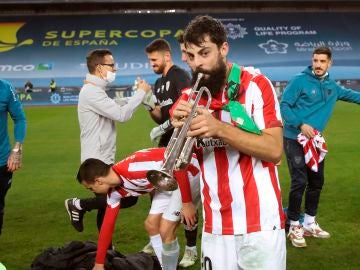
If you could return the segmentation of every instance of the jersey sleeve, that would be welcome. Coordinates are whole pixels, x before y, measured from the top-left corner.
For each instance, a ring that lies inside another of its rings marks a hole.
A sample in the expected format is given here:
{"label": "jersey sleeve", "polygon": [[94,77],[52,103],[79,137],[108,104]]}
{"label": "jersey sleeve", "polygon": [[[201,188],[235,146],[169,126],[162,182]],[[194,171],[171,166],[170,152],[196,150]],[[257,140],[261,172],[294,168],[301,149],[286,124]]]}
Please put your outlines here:
{"label": "jersey sleeve", "polygon": [[253,79],[259,91],[254,91],[259,94],[255,95],[253,104],[254,108],[253,114],[255,122],[260,130],[264,129],[276,127],[283,127],[282,122],[279,103],[276,94],[275,90],[272,85],[270,81],[265,76],[261,75]]}
{"label": "jersey sleeve", "polygon": [[179,187],[181,195],[182,201],[183,203],[187,203],[192,201],[191,191],[189,179],[187,170],[178,170],[173,172]]}
{"label": "jersey sleeve", "polygon": [[296,114],[295,113],[293,109],[299,97],[301,94],[301,89],[300,85],[302,85],[300,78],[296,77],[289,81],[283,92],[280,104],[281,113],[284,120],[286,124],[293,127],[297,129],[303,122],[303,118]]}
{"label": "jersey sleeve", "polygon": [[135,111],[141,103],[145,95],[145,91],[141,90],[136,91],[134,95],[130,98],[126,104],[122,105],[117,104],[114,100],[109,97],[103,90],[99,89],[90,89],[94,91],[87,91],[86,95],[86,99],[88,103],[92,110],[98,114],[115,121],[122,122],[129,120]]}
{"label": "jersey sleeve", "polygon": [[336,85],[338,93],[338,99],[348,102],[352,102],[355,103],[360,104],[360,92],[347,88],[346,88],[342,86]]}
{"label": "jersey sleeve", "polygon": [[101,228],[99,236],[98,243],[97,252],[95,262],[99,264],[103,264],[105,263],[106,253],[111,241],[115,226],[116,219],[119,212],[120,207],[119,203],[115,208],[113,208],[109,205],[107,206],[103,222]]}
{"label": "jersey sleeve", "polygon": [[186,100],[184,101],[188,100],[189,94],[189,88],[187,88],[183,90],[182,93],[175,103],[173,104],[169,111],[170,117],[170,119],[173,115],[173,111],[176,107],[180,100]]}
{"label": "jersey sleeve", "polygon": [[178,94],[180,95],[182,90],[186,88],[190,87],[191,83],[190,84],[190,79],[186,71],[180,70],[179,71],[174,78],[176,87],[177,91],[178,89]]}
{"label": "jersey sleeve", "polygon": [[14,136],[15,142],[18,142],[23,143],[25,137],[26,129],[26,120],[24,111],[21,103],[17,97],[15,93],[15,91],[12,85],[8,84],[9,94],[9,100],[8,107],[10,115],[14,122]]}
{"label": "jersey sleeve", "polygon": [[[182,202],[185,203],[192,202],[192,200],[190,178],[196,176],[199,172],[198,163],[197,159],[192,158],[192,159],[191,163],[187,165],[187,167],[183,170],[178,170],[174,171],[174,176],[176,179],[179,186],[180,191],[182,199]],[[197,180],[192,180],[195,181],[199,181]],[[196,163],[194,161],[195,159]]]}

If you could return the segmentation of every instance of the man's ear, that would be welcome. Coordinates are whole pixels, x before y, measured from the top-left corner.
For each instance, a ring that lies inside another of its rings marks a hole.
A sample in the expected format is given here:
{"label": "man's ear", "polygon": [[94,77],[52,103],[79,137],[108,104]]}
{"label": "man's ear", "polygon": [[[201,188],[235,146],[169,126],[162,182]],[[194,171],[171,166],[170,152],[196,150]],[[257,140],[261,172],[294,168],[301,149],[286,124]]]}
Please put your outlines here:
{"label": "man's ear", "polygon": [[102,66],[100,65],[96,65],[94,75],[99,77],[102,78],[103,78],[102,70]]}
{"label": "man's ear", "polygon": [[165,51],[164,54],[165,61],[167,62],[171,61],[171,53],[169,51]]}
{"label": "man's ear", "polygon": [[228,54],[229,50],[229,46],[228,42],[224,42],[221,46],[220,48],[220,52],[223,57],[226,57]]}
{"label": "man's ear", "polygon": [[96,177],[94,180],[95,185],[96,183],[100,185],[104,184],[103,183],[103,177]]}

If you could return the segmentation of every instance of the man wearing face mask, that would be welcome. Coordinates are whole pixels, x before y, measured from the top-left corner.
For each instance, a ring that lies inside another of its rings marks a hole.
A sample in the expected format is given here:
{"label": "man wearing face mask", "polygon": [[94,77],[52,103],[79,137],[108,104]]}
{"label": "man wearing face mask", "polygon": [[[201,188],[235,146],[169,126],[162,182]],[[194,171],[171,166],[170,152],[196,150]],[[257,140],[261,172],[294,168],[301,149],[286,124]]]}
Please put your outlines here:
{"label": "man wearing face mask", "polygon": [[[89,72],[86,76],[85,82],[79,94],[78,109],[78,116],[80,128],[81,154],[81,162],[91,158],[96,158],[107,164],[114,164],[116,149],[116,131],[115,122],[124,122],[129,120],[142,102],[146,94],[151,90],[151,86],[143,80],[139,80],[137,90],[127,103],[122,105],[118,104],[106,94],[105,89],[115,80],[116,74],[116,65],[111,51],[107,49],[97,49],[90,52],[87,57],[87,65]],[[83,217],[85,212],[98,208],[97,221],[97,226],[100,230],[105,211],[106,205],[106,195],[95,194],[95,198],[80,199],[76,198],[72,198],[65,200],[65,206],[70,217],[71,223],[78,232],[83,231]],[[128,201],[121,205],[123,209],[136,203],[137,199],[134,197],[129,197]]]}

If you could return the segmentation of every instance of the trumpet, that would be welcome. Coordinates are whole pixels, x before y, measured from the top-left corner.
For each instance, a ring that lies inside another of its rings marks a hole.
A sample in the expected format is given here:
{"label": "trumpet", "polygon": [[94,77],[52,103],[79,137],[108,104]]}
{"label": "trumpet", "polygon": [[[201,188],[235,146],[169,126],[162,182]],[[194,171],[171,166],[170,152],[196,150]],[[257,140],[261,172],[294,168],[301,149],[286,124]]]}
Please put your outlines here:
{"label": "trumpet", "polygon": [[207,109],[210,107],[211,99],[211,94],[208,88],[204,86],[197,90],[199,83],[203,76],[203,74],[199,72],[196,82],[192,88],[187,101],[192,103],[191,111],[188,117],[182,126],[174,129],[172,136],[166,149],[164,155],[164,162],[160,170],[151,170],[147,172],[147,179],[157,188],[166,191],[172,191],[178,188],[177,182],[173,175],[173,171],[185,168],[188,163],[190,162],[192,154],[192,149],[196,139],[196,138],[186,136],[192,120],[196,115],[196,110],[204,91],[208,97],[207,103],[205,108]]}

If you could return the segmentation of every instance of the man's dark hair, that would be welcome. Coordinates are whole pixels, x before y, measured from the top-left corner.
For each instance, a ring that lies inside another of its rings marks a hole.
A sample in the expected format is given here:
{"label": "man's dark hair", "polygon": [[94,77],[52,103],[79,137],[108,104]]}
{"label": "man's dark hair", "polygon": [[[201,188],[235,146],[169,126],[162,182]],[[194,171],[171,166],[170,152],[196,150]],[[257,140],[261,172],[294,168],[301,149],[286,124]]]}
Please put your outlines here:
{"label": "man's dark hair", "polygon": [[156,39],[151,42],[151,43],[146,46],[145,51],[146,53],[150,53],[158,51],[161,52],[171,52],[171,48],[169,43],[164,39],[159,38],[161,39]]}
{"label": "man's dark hair", "polygon": [[227,37],[225,28],[222,23],[218,20],[210,16],[206,15],[199,15],[192,20],[186,27],[184,35],[185,45],[188,43],[194,44],[199,47],[205,40],[206,36],[208,36],[211,42],[216,44],[219,48],[223,43],[227,41]]}
{"label": "man's dark hair", "polygon": [[332,53],[329,47],[318,47],[314,49],[313,54],[313,55],[316,54],[323,54],[327,55],[330,60],[332,57]]}
{"label": "man's dark hair", "polygon": [[101,177],[107,176],[110,170],[111,166],[98,159],[90,158],[91,159],[86,159],[81,165],[77,174],[77,179],[79,183],[85,182],[90,183],[94,183],[96,178]]}
{"label": "man's dark hair", "polygon": [[184,42],[184,33],[183,32],[179,34],[176,38],[179,44],[183,44]]}
{"label": "man's dark hair", "polygon": [[103,60],[106,55],[112,55],[112,52],[108,49],[96,49],[89,52],[86,58],[87,62],[87,66],[90,73],[92,74],[95,72],[96,66],[104,62],[103,61]]}

